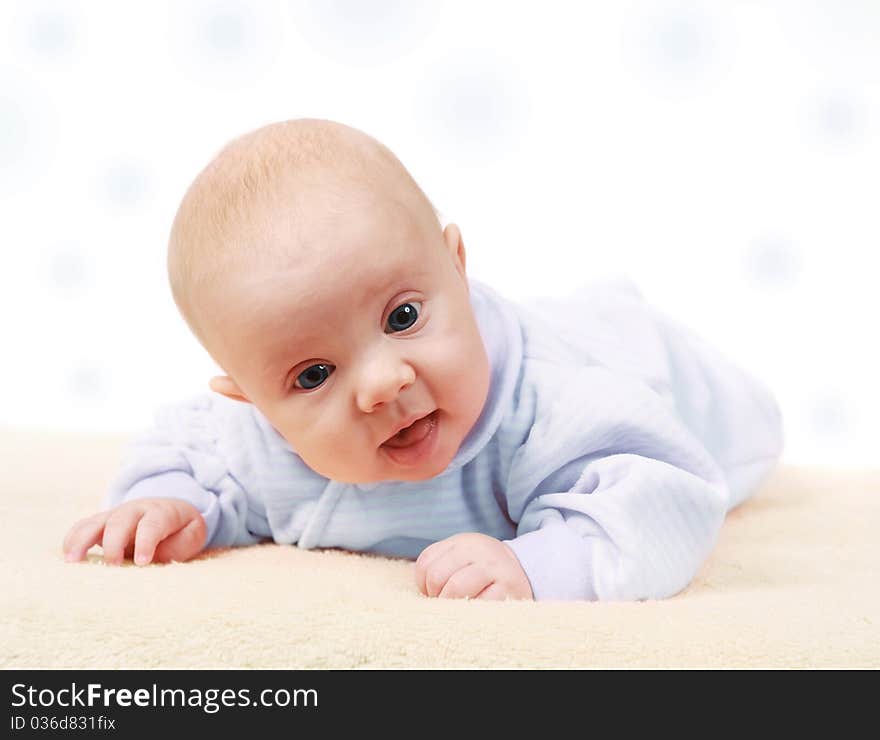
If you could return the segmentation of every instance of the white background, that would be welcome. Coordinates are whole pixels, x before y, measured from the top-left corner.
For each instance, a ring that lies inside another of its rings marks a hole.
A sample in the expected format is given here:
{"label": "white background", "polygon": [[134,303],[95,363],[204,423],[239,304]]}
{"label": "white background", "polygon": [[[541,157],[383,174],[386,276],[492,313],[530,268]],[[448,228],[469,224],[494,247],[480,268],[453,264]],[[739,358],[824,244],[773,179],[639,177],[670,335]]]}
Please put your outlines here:
{"label": "white background", "polygon": [[880,413],[877,280],[880,256],[880,2],[780,2],[418,2],[413,0],[134,2],[28,2],[0,3],[0,210],[2,214],[0,298],[3,343],[1,425],[129,432],[149,426],[155,406],[202,392],[217,369],[177,316],[165,278],[166,239],[178,202],[195,175],[228,139],[271,121],[302,116],[329,118],[363,129],[394,150],[443,214],[463,228],[470,274],[513,298],[567,291],[596,277],[624,274],[635,280],[649,301],[693,327],[768,384],[780,399],[786,423],[786,461],[867,466],[879,463],[873,421]]}

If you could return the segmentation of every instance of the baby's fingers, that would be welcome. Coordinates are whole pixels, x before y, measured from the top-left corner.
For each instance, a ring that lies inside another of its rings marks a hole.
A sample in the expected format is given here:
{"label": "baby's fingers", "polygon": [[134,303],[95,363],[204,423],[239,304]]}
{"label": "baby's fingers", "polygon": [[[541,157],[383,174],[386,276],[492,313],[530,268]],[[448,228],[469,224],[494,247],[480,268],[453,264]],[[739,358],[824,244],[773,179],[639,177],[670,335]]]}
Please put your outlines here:
{"label": "baby's fingers", "polygon": [[174,561],[183,562],[188,560],[200,552],[204,546],[207,533],[207,528],[204,520],[200,515],[192,519],[183,527],[161,541],[155,551],[154,561],[164,563]]}
{"label": "baby's fingers", "polygon": [[438,595],[441,598],[471,598],[476,597],[493,584],[493,579],[487,569],[475,563],[471,563],[452,574],[447,581]]}
{"label": "baby's fingers", "polygon": [[173,527],[166,512],[158,508],[150,508],[143,515],[137,523],[134,538],[134,561],[136,565],[145,565],[152,561],[158,544],[169,534],[173,531]]}
{"label": "baby's fingers", "polygon": [[460,548],[453,547],[429,562],[425,569],[424,582],[426,596],[433,597],[440,595],[450,578],[458,571],[471,564],[472,560],[469,553]]}
{"label": "baby's fingers", "polygon": [[110,564],[121,564],[124,558],[127,546],[134,541],[134,537],[139,521],[144,514],[143,509],[127,506],[122,506],[112,511],[105,524],[102,545],[104,552],[104,562]]}
{"label": "baby's fingers", "polygon": [[[434,543],[423,550],[417,559],[414,565],[414,574],[417,587],[421,593],[431,596],[436,595],[429,593],[427,579],[429,571],[433,563],[440,558],[453,549],[454,544],[445,539]],[[441,589],[443,584],[439,584]]]}
{"label": "baby's fingers", "polygon": [[62,547],[67,562],[76,562],[81,561],[90,547],[101,542],[105,524],[110,514],[108,510],[79,521],[73,525],[66,535]]}

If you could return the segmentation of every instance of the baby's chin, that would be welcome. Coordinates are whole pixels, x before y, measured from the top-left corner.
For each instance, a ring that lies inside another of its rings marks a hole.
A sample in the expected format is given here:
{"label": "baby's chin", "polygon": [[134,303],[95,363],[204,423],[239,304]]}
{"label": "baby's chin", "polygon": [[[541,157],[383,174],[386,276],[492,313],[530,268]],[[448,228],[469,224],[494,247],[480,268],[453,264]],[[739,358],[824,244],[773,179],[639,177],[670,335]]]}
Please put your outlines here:
{"label": "baby's chin", "polygon": [[451,459],[447,461],[436,462],[432,461],[433,465],[426,465],[417,469],[402,469],[398,472],[394,474],[389,474],[381,480],[393,481],[395,480],[412,482],[432,479],[442,474],[446,469],[451,461]]}
{"label": "baby's chin", "polygon": [[437,477],[445,471],[452,459],[447,460],[439,458],[416,468],[399,468],[387,461],[381,464],[382,470],[376,473],[359,475],[354,474],[330,476],[324,476],[339,481],[352,484],[370,484],[386,482],[402,481],[413,482],[427,480]]}
{"label": "baby's chin", "polygon": [[380,450],[375,451],[379,459],[375,468],[371,471],[335,470],[327,470],[323,471],[313,467],[316,472],[329,479],[339,482],[356,485],[363,485],[387,482],[402,481],[413,482],[432,479],[443,473],[454,458],[455,451],[450,454],[446,451],[438,449],[432,460],[413,468],[399,467],[385,457]]}

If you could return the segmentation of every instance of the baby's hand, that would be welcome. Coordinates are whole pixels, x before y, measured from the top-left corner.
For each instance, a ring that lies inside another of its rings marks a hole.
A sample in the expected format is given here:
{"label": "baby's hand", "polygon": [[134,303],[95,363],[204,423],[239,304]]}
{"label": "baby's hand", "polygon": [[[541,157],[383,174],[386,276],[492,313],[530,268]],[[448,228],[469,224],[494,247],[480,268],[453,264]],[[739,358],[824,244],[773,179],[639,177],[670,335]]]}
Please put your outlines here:
{"label": "baby's hand", "polygon": [[415,564],[415,577],[418,588],[424,595],[445,598],[475,598],[491,600],[518,599],[534,599],[530,583],[515,554],[506,544],[492,537],[478,533],[462,533],[434,543],[422,551]]}
{"label": "baby's hand", "polygon": [[124,558],[133,555],[136,565],[144,565],[152,562],[185,561],[199,553],[204,545],[207,531],[204,519],[195,507],[182,500],[170,498],[144,498],[130,501],[77,522],[68,532],[62,545],[67,562],[81,561],[91,546],[101,543],[104,551],[104,562],[110,564],[121,564]]}

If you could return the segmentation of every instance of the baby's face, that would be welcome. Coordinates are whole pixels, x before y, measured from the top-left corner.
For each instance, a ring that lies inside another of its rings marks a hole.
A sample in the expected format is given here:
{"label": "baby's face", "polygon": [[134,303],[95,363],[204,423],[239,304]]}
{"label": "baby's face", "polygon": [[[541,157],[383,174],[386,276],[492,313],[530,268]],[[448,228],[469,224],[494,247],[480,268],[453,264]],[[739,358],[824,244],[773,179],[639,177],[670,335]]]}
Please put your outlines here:
{"label": "baby's face", "polygon": [[[217,343],[214,354],[248,401],[252,402],[311,468],[327,478],[356,484],[386,480],[423,480],[445,470],[483,409],[489,386],[489,364],[470,303],[459,231],[454,225],[441,232],[436,224],[396,200],[354,200],[310,218],[307,233],[299,236],[288,267],[278,270],[263,269],[237,278],[216,304]],[[427,415],[427,421],[419,422],[387,444],[401,426]]]}

